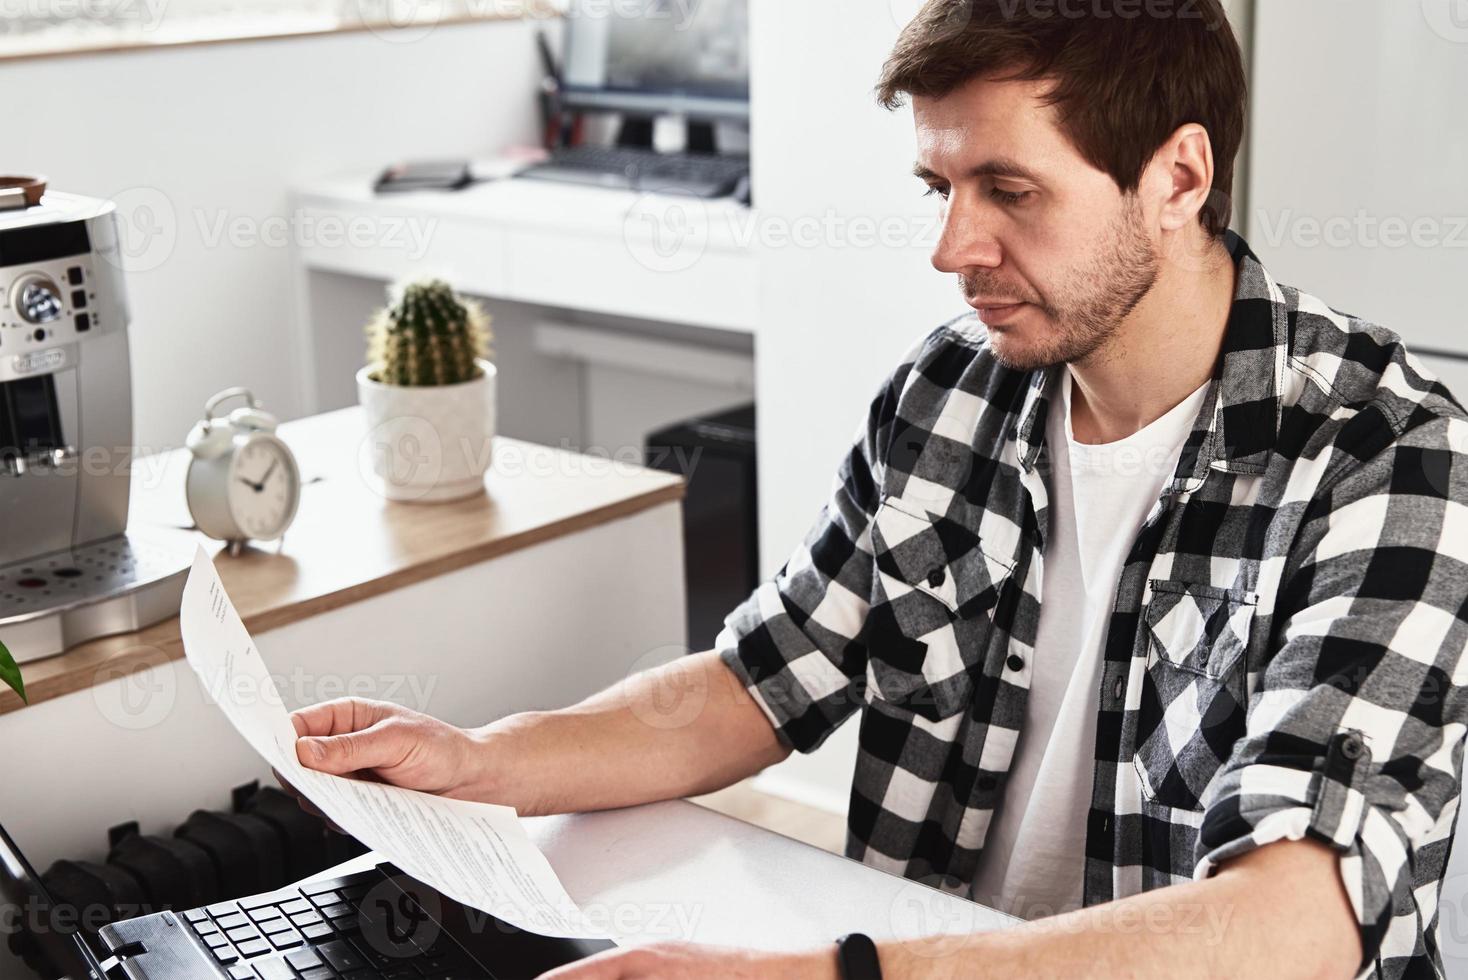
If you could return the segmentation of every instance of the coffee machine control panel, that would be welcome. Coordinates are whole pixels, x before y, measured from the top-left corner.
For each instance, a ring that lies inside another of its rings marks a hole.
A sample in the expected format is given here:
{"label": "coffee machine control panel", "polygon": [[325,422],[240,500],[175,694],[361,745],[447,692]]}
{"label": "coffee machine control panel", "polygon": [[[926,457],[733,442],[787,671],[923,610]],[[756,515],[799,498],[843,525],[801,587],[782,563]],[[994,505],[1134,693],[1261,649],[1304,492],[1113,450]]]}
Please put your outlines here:
{"label": "coffee machine control panel", "polygon": [[107,304],[99,301],[92,256],[82,255],[40,263],[32,263],[20,268],[0,269],[0,354],[80,339],[107,328]]}

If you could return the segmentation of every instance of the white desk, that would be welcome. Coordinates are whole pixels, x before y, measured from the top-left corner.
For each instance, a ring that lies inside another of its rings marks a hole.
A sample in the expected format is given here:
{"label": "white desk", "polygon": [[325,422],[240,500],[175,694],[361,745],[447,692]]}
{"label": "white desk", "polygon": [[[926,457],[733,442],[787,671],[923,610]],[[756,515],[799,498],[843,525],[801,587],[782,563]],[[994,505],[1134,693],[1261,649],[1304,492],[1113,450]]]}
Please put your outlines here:
{"label": "white desk", "polygon": [[[673,940],[773,950],[795,950],[827,944],[848,931],[863,931],[877,940],[963,934],[1003,928],[1021,921],[1003,913],[829,853],[688,802],[672,801],[600,813],[526,819],[529,835],[543,851],[573,899],[591,915],[609,924],[617,940],[624,945]],[[372,867],[382,857],[371,853],[317,875],[323,879]]]}
{"label": "white desk", "polygon": [[[591,332],[611,335],[601,324],[620,319],[678,341],[684,354],[672,359],[642,345],[630,356],[685,386],[664,401],[654,398],[644,406],[654,426],[743,401],[740,391],[753,388],[753,368],[747,353],[759,310],[754,212],[729,199],[712,201],[508,178],[454,190],[373,195],[370,175],[359,173],[300,185],[291,202],[297,236],[298,365],[304,411],[317,412],[356,401],[351,375],[363,357],[361,323],[383,298],[379,286],[414,274],[435,273],[450,278],[459,292],[500,303],[495,311],[496,355],[507,366],[501,391],[504,430],[535,442],[597,445],[606,433],[577,430],[577,419],[620,414],[589,402],[585,381],[572,385],[550,365],[574,362],[576,351],[536,351],[537,309],[553,320],[592,321]],[[644,432],[625,424],[607,447],[641,446]],[[713,370],[716,393],[703,389]]]}

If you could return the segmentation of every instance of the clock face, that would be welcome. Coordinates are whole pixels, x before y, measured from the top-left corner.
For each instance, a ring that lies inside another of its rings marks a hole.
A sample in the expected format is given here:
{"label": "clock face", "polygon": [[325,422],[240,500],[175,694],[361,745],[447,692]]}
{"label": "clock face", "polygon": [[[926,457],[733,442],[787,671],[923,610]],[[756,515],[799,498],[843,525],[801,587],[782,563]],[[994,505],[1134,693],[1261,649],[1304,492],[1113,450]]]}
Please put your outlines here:
{"label": "clock face", "polygon": [[299,478],[296,465],[287,448],[272,436],[252,436],[234,455],[228,490],[228,501],[231,514],[244,536],[268,541],[282,534],[294,515],[299,491]]}

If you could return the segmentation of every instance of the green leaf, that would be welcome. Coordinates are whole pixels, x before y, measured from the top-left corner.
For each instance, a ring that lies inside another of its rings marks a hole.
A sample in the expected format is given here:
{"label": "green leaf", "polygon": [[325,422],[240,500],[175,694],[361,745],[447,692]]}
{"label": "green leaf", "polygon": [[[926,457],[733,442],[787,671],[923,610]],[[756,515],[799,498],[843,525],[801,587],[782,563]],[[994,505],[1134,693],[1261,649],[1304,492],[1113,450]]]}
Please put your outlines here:
{"label": "green leaf", "polygon": [[29,703],[24,689],[24,685],[19,668],[12,656],[4,644],[0,641],[0,679],[18,694],[24,703]]}

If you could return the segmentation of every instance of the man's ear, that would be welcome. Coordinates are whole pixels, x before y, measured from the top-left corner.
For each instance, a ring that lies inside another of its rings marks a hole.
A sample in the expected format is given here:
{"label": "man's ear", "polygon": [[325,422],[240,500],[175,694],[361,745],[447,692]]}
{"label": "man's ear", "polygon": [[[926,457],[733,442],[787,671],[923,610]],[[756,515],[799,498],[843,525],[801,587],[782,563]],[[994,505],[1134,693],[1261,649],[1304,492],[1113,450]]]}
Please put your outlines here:
{"label": "man's ear", "polygon": [[1179,127],[1154,155],[1150,168],[1157,168],[1159,188],[1163,196],[1159,213],[1159,225],[1164,232],[1173,232],[1186,229],[1199,222],[1199,214],[1213,192],[1214,160],[1211,142],[1207,132],[1201,125],[1190,123]]}

